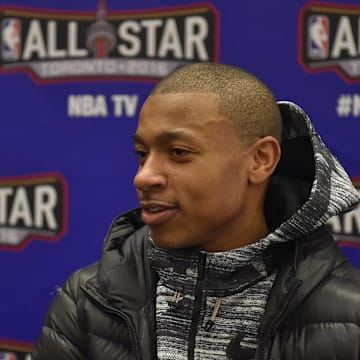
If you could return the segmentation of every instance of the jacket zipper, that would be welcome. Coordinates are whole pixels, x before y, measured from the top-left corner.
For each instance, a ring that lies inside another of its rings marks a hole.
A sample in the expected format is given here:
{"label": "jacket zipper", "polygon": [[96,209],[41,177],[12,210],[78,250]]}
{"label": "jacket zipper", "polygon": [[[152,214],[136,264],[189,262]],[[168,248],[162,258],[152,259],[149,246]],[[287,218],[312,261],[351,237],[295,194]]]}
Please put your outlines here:
{"label": "jacket zipper", "polygon": [[298,279],[292,290],[287,294],[285,304],[283,308],[279,312],[277,316],[271,324],[267,328],[264,332],[264,337],[260,340],[258,350],[256,355],[255,360],[265,360],[264,356],[265,354],[265,346],[269,341],[271,337],[282,321],[285,317],[288,311],[291,301],[296,294],[299,290],[302,285],[303,281]]}
{"label": "jacket zipper", "polygon": [[129,331],[130,337],[131,352],[135,355],[135,358],[141,360],[139,348],[137,341],[136,333],[135,329],[128,316],[121,311],[107,304],[94,293],[88,289],[82,288],[83,291],[105,311],[108,313],[115,315],[122,319],[125,323]]}
{"label": "jacket zipper", "polygon": [[197,327],[200,317],[202,298],[203,282],[205,275],[205,270],[206,254],[200,253],[199,256],[198,273],[198,277],[195,289],[195,293],[194,306],[191,326],[189,334],[188,349],[188,360],[194,360],[195,343]]}

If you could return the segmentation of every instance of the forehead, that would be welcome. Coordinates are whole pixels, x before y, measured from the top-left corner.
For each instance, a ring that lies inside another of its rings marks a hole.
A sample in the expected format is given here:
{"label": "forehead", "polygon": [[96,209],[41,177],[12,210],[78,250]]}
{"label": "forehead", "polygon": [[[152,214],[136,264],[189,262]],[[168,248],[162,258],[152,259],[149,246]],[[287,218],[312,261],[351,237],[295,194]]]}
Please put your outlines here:
{"label": "forehead", "polygon": [[161,129],[166,127],[185,129],[204,129],[211,124],[217,124],[225,119],[218,114],[218,95],[210,93],[169,93],[165,94],[157,94],[149,96],[145,102],[140,112],[138,129],[144,127],[157,129]]}
{"label": "forehead", "polygon": [[153,139],[179,139],[181,138],[191,140],[199,144],[212,144],[231,141],[239,142],[238,131],[233,122],[225,118],[218,113],[219,96],[212,93],[168,93],[151,95],[146,101],[141,109],[138,127],[134,138],[137,143],[140,140],[149,141]]}
{"label": "forehead", "polygon": [[186,115],[188,116],[204,114],[208,114],[210,112],[214,115],[218,115],[218,107],[219,97],[217,94],[209,93],[168,93],[164,94],[156,94],[148,97],[143,106],[140,113],[140,117],[163,114],[161,115],[182,116]]}

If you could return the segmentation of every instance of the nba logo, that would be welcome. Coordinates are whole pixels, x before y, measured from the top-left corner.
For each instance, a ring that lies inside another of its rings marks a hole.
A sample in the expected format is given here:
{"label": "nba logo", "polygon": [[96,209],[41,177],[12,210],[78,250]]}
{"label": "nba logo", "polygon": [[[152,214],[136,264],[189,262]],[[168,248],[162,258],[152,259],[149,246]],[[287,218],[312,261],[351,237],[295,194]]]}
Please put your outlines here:
{"label": "nba logo", "polygon": [[329,20],[327,16],[323,15],[314,15],[309,17],[308,22],[308,56],[313,59],[324,59],[328,57],[329,51]]}
{"label": "nba logo", "polygon": [[17,360],[17,356],[13,353],[9,352],[0,352],[0,360]]}
{"label": "nba logo", "polygon": [[20,58],[21,40],[21,24],[18,19],[10,18],[5,18],[1,23],[1,56],[3,60],[11,61],[15,61]]}

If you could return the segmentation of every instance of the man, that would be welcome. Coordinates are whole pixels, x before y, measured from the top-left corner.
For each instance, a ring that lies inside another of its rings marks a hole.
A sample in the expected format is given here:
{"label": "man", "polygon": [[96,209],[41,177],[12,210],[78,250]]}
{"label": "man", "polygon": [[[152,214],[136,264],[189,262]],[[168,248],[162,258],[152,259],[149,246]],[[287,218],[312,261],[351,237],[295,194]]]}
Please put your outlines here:
{"label": "man", "polygon": [[55,299],[33,353],[34,360],[47,359],[274,359],[302,360],[309,359],[360,359],[360,275],[344,258],[325,226],[326,221],[332,216],[355,207],[359,202],[359,195],[341,166],[325,146],[302,109],[290,102],[277,102],[265,85],[252,75],[238,68],[219,64],[202,64],[187,65],[164,79],[157,85],[143,105],[134,139],[139,168],[134,180],[141,208],[118,217],[111,225],[100,261],[77,272],[68,280]]}

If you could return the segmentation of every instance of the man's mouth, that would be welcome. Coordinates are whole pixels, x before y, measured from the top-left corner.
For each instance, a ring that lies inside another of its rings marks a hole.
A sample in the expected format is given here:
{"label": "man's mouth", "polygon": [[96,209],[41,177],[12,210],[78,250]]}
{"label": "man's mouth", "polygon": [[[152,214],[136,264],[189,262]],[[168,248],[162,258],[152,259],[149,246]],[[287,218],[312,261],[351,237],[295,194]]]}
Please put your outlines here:
{"label": "man's mouth", "polygon": [[147,207],[146,210],[152,213],[155,213],[163,211],[167,209],[166,207],[155,206],[153,207]]}
{"label": "man's mouth", "polygon": [[139,201],[142,209],[142,220],[150,226],[161,225],[165,223],[173,217],[178,211],[178,207],[168,203],[164,204],[151,201]]}

